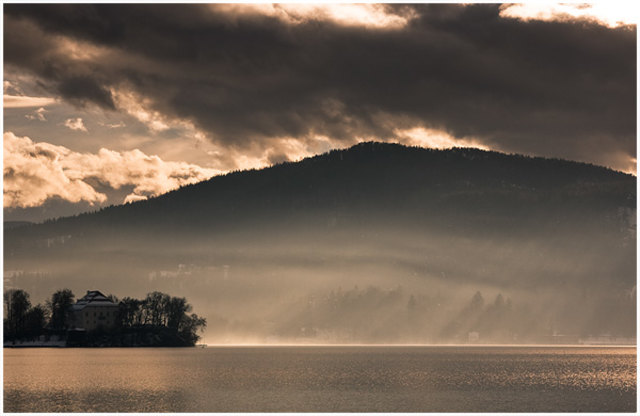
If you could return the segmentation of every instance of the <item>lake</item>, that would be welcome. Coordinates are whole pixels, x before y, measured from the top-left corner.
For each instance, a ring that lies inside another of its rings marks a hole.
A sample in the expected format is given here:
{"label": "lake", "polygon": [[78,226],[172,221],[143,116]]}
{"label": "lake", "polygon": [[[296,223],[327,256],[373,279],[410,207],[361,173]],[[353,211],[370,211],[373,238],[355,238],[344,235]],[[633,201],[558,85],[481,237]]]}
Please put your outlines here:
{"label": "lake", "polygon": [[4,410],[10,412],[306,412],[559,412],[572,411],[595,412],[634,412],[636,408],[636,347],[495,347],[297,346],[275,347],[240,347],[113,349],[52,349],[44,348],[4,349]]}

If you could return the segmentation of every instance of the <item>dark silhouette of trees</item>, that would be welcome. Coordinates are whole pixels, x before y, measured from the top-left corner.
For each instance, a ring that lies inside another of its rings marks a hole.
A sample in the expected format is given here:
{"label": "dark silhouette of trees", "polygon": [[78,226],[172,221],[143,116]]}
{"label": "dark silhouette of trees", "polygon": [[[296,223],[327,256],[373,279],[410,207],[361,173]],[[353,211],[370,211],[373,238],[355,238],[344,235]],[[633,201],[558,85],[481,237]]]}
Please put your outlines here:
{"label": "dark silhouette of trees", "polygon": [[198,332],[206,327],[206,319],[194,314],[186,315],[185,313],[180,320],[178,327],[178,334],[181,339],[185,340],[188,344],[193,345],[199,340]]}
{"label": "dark silhouette of trees", "polygon": [[155,326],[166,326],[168,305],[171,299],[169,295],[155,291],[148,294],[142,302],[143,314],[145,324],[149,324]]}
{"label": "dark silhouette of trees", "polygon": [[125,297],[119,304],[118,318],[118,322],[120,327],[130,327],[142,325],[142,308],[141,310],[142,301],[129,297]]}
{"label": "dark silhouette of trees", "polygon": [[27,311],[25,318],[25,331],[24,335],[28,338],[31,339],[35,338],[43,333],[47,323],[47,316],[46,309],[43,305],[38,304]]}
{"label": "dark silhouette of trees", "polygon": [[50,323],[50,327],[55,330],[64,330],[68,328],[70,309],[74,302],[75,296],[70,289],[63,289],[55,292],[47,304],[51,314]]}
{"label": "dark silhouette of trees", "polygon": [[206,319],[194,314],[188,314],[193,309],[184,297],[174,297],[161,292],[155,291],[150,293],[142,300],[126,297],[119,303],[119,317],[118,321],[121,329],[125,331],[154,330],[164,335],[168,343],[182,345],[194,345],[200,338],[198,334],[206,327]]}
{"label": "dark silhouette of trees", "polygon": [[[96,334],[87,334],[78,339],[78,333],[74,335],[73,345],[123,345],[122,340],[125,335],[133,336],[134,341],[127,345],[182,346],[193,346],[200,338],[199,334],[206,326],[206,319],[191,312],[192,307],[184,297],[174,297],[158,291],[149,293],[143,300],[126,297],[120,301],[115,328],[95,330]],[[57,334],[69,329],[70,315],[75,296],[70,289],[57,290],[47,302],[47,306],[38,305],[31,307],[28,293],[20,289],[12,289],[4,292],[5,319],[3,324],[5,339],[32,339],[53,331]],[[113,295],[108,296],[113,301],[119,300]],[[74,330],[66,333],[73,334]]]}
{"label": "dark silhouette of trees", "polygon": [[25,330],[25,326],[27,317],[27,313],[31,305],[29,298],[29,294],[23,290],[19,289],[10,289],[4,293],[5,312],[4,327],[4,333],[6,337],[13,338],[23,334]]}
{"label": "dark silhouette of trees", "polygon": [[186,298],[182,298],[172,297],[169,301],[166,306],[167,324],[168,327],[175,330],[179,329],[185,318],[187,312],[191,312],[191,306],[186,302]]}
{"label": "dark silhouette of trees", "polygon": [[6,339],[34,338],[42,334],[46,325],[46,309],[41,305],[31,306],[29,294],[23,290],[19,289],[11,289],[4,292],[5,317],[4,320],[4,335]]}

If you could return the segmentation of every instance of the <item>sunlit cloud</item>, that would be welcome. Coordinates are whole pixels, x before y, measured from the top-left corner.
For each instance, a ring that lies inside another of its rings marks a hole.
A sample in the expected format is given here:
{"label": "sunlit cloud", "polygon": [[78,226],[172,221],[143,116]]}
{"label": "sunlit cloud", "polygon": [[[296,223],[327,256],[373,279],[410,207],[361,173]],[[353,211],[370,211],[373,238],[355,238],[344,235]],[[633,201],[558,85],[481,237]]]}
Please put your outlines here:
{"label": "sunlit cloud", "polygon": [[69,118],[71,119],[67,119],[64,123],[64,127],[65,126],[72,130],[77,131],[81,131],[88,132],[87,128],[86,128],[82,119],[83,118]]}
{"label": "sunlit cloud", "polygon": [[131,203],[148,199],[148,197],[143,195],[134,194],[130,194],[126,196],[123,202],[125,204]]}
{"label": "sunlit cloud", "polygon": [[486,150],[490,148],[473,138],[457,138],[442,130],[420,127],[416,127],[408,129],[395,129],[394,132],[398,138],[398,142],[403,144],[428,148],[441,149],[446,149],[456,147],[471,147]]}
{"label": "sunlit cloud", "polygon": [[638,162],[637,158],[633,157],[629,159],[629,164],[626,170],[622,171],[626,173],[632,174],[637,177],[637,170]]}
{"label": "sunlit cloud", "polygon": [[282,137],[270,138],[263,143],[255,142],[251,145],[240,150],[229,147],[220,146],[217,151],[209,151],[210,157],[229,170],[242,169],[255,169],[264,168],[282,162],[294,162],[335,149],[346,149],[357,143],[373,141],[392,143],[435,149],[447,149],[455,147],[471,147],[486,150],[492,149],[477,139],[469,137],[457,138],[443,130],[419,126],[410,128],[398,127],[393,129],[395,136],[391,137],[369,136],[358,136],[349,141],[316,134],[300,137]]}
{"label": "sunlit cloud", "polygon": [[56,197],[75,203],[82,201],[97,202],[103,202],[107,199],[105,195],[95,191],[90,185],[77,178],[72,178],[67,175],[63,161],[72,152],[68,149],[46,143],[35,143],[27,137],[16,137],[11,131],[3,134],[4,182],[4,207],[31,207],[40,205],[48,199]]}
{"label": "sunlit cloud", "polygon": [[626,25],[636,25],[638,21],[637,7],[630,7],[630,3],[624,2],[601,2],[592,4],[577,3],[569,4],[546,4],[542,3],[508,4],[501,6],[500,16],[503,17],[520,19],[525,21],[532,20],[555,21],[586,20],[598,23],[613,28]]}
{"label": "sunlit cloud", "polygon": [[47,120],[44,114],[44,113],[48,111],[43,107],[40,107],[40,108],[36,110],[29,114],[25,115],[25,119],[26,118],[30,120],[36,120],[44,122],[47,121]]}
{"label": "sunlit cloud", "polygon": [[122,128],[126,127],[126,124],[123,122],[116,123],[112,123],[98,122],[98,124],[104,127],[111,129]]}
{"label": "sunlit cloud", "polygon": [[[67,128],[91,132],[94,141],[109,135],[114,139],[111,149],[126,150],[137,148],[168,160],[183,160],[223,170],[259,168],[320,153],[332,148],[345,148],[362,141],[385,141],[432,148],[467,146],[581,160],[621,168],[608,146],[582,153],[578,152],[592,130],[607,138],[608,123],[619,126],[625,123],[628,77],[613,77],[617,68],[628,68],[624,60],[611,60],[607,50],[610,41],[598,43],[581,36],[580,25],[572,25],[567,39],[550,39],[570,45],[580,39],[571,58],[559,63],[545,42],[541,48],[543,66],[531,66],[529,59],[506,59],[511,52],[508,45],[509,31],[519,29],[492,19],[498,51],[469,53],[475,39],[463,29],[463,8],[454,5],[447,11],[429,7],[394,7],[376,4],[220,4],[198,6],[171,20],[176,30],[156,31],[166,20],[138,33],[134,22],[126,32],[131,37],[97,41],[79,24],[79,33],[70,36],[64,11],[46,18],[8,17],[16,29],[12,33],[31,33],[30,43],[17,42],[26,36],[15,37],[4,94],[26,100],[56,90],[60,101],[83,106],[63,112],[63,104],[44,114],[37,105],[26,118],[33,120],[67,120]],[[599,13],[601,5],[553,5],[536,13],[527,5],[503,5],[500,10],[502,18],[533,19],[561,19],[578,14]],[[283,29],[299,37],[283,49],[278,36],[255,37],[250,45],[244,42],[244,25],[258,33],[274,34]],[[323,35],[334,45],[318,54],[308,53],[318,40],[305,28],[314,26],[324,21]],[[604,103],[618,103],[611,120],[593,109],[582,96]],[[433,65],[429,56],[440,56],[440,41],[447,39],[452,52],[442,65]],[[610,66],[589,76],[574,77],[571,68],[596,68],[599,62]],[[554,116],[545,119],[538,132],[532,121],[541,108]],[[533,88],[519,88],[521,77],[540,80],[540,92]],[[574,120],[578,130],[564,137],[563,120]],[[96,121],[92,101],[111,112]],[[413,70],[403,71],[404,65],[389,66],[387,56],[395,56],[393,62],[410,62]],[[569,107],[556,97],[577,97],[569,115],[564,113]],[[15,116],[34,130],[47,125],[26,121],[24,112]],[[621,29],[610,35],[617,44],[631,32]],[[176,28],[185,28],[197,15],[194,36]],[[380,95],[379,81],[399,87]],[[79,80],[92,81],[96,94],[90,95]],[[55,62],[60,71],[52,76],[44,62]],[[227,39],[213,54],[211,48],[219,35]],[[405,119],[379,120],[376,111]],[[59,20],[61,25],[54,31],[42,22]],[[28,64],[19,52],[31,45]],[[623,140],[616,136],[600,142],[615,145]],[[351,30],[362,34],[375,32],[375,36],[356,36],[351,43]],[[462,79],[488,86],[472,89]],[[78,137],[61,128],[63,140]],[[121,13],[135,15],[137,8],[123,8]],[[372,50],[361,59],[342,59]],[[362,82],[354,82],[349,74],[362,74]],[[70,143],[51,136],[47,139],[73,147]],[[265,56],[255,60],[255,50],[266,51]],[[496,18],[497,5],[486,9]],[[402,34],[383,31],[404,28]],[[391,42],[377,42],[387,34]],[[171,12],[160,10],[154,19]],[[479,110],[470,118],[468,108]],[[246,18],[242,25],[234,26],[234,22]],[[36,137],[41,133],[19,132]],[[195,64],[184,58],[197,57]],[[208,26],[216,29],[208,37]],[[567,146],[555,146],[566,139]],[[50,44],[45,50],[35,46]],[[440,110],[431,110],[435,102]]]}
{"label": "sunlit cloud", "polygon": [[216,12],[224,12],[237,15],[248,14],[258,14],[275,17],[290,24],[303,24],[310,21],[330,21],[343,26],[358,26],[373,29],[399,29],[405,27],[410,20],[416,16],[408,10],[406,15],[390,14],[383,5],[377,4],[319,4],[297,3],[295,4],[232,4],[212,5],[212,9]]}
{"label": "sunlit cloud", "polygon": [[49,199],[58,198],[74,203],[86,201],[92,204],[105,202],[107,198],[105,194],[96,190],[92,184],[98,183],[117,189],[127,186],[133,186],[133,191],[122,202],[130,202],[161,194],[181,186],[205,180],[221,171],[183,162],[165,161],[154,155],[148,155],[138,150],[119,152],[102,148],[96,154],[75,152],[65,147],[43,142],[35,142],[28,137],[19,137],[11,132],[3,134],[4,164],[4,207],[30,207],[39,206]]}
{"label": "sunlit cloud", "polygon": [[37,107],[41,107],[53,104],[57,101],[53,98],[47,97],[37,97],[23,96],[11,95],[3,94],[3,108],[22,108]]}
{"label": "sunlit cloud", "polygon": [[61,36],[56,38],[56,42],[57,52],[63,54],[69,58],[78,61],[94,61],[105,57],[109,53],[113,51],[106,47],[101,47],[89,42],[79,40]]}
{"label": "sunlit cloud", "polygon": [[270,138],[261,142],[256,141],[247,146],[239,148],[215,142],[209,142],[210,147],[206,152],[212,162],[225,172],[237,170],[259,169],[268,167],[279,163],[300,161],[305,158],[324,153],[333,149],[348,147],[345,143],[321,135],[312,135],[304,137],[280,137]]}
{"label": "sunlit cloud", "polygon": [[[5,79],[3,82],[3,92],[6,96],[6,94],[12,95],[24,95],[21,89],[11,81]],[[5,76],[7,75],[6,73]]]}
{"label": "sunlit cloud", "polygon": [[117,108],[132,116],[145,125],[150,131],[155,133],[164,131],[170,128],[165,116],[159,112],[151,109],[151,101],[131,91],[112,88],[111,93]]}
{"label": "sunlit cloud", "polygon": [[[629,155],[629,153],[622,151],[618,151],[616,152],[610,152],[609,154],[601,156],[603,157],[601,164],[605,166],[609,166],[619,171],[637,176],[637,159],[635,155]],[[594,160],[588,160],[588,162],[599,164]]]}
{"label": "sunlit cloud", "polygon": [[[153,100],[124,87],[111,88],[110,92],[113,98],[117,109],[122,112],[131,116],[144,125],[152,136],[172,129],[175,132],[179,132],[180,136],[192,138],[195,148],[202,146],[205,143],[210,143],[210,135],[206,132],[195,125],[193,121],[174,116],[155,110]],[[125,127],[124,121],[116,124],[101,124],[109,128],[118,128]]]}
{"label": "sunlit cloud", "polygon": [[[36,111],[38,112],[42,111],[42,107],[57,103],[55,99],[51,97],[46,97],[30,96],[29,94],[25,94],[23,90],[18,83],[5,79],[3,82],[3,108],[20,108],[41,107]],[[15,75],[5,70],[5,77]],[[16,78],[24,78],[24,76],[16,76]]]}

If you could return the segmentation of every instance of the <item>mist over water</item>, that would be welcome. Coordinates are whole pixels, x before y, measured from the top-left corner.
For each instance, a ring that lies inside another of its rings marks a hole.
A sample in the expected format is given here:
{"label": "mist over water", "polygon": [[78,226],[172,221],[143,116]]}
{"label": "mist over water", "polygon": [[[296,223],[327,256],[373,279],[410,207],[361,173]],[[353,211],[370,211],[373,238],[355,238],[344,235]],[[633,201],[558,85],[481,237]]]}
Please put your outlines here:
{"label": "mist over water", "polygon": [[371,143],[263,170],[233,173],[150,200],[34,226],[5,230],[5,287],[20,287],[31,294],[33,304],[44,301],[55,289],[68,287],[81,297],[87,289],[140,299],[153,290],[186,297],[198,315],[208,319],[203,341],[210,344],[265,343],[416,343],[421,344],[458,343],[635,343],[636,267],[635,177],[595,166],[465,149],[439,151]]}
{"label": "mist over water", "polygon": [[[615,254],[599,253],[580,241],[551,243],[537,239],[512,238],[507,241],[476,237],[456,237],[426,234],[420,241],[407,232],[405,239],[397,227],[392,231],[360,235],[342,230],[326,235],[281,236],[275,232],[239,242],[222,238],[204,242],[147,246],[124,242],[117,248],[106,248],[105,252],[74,255],[71,261],[51,255],[10,267],[22,271],[8,274],[11,285],[25,289],[31,294],[33,303],[43,302],[55,288],[70,287],[78,297],[88,290],[99,290],[119,296],[143,297],[147,293],[156,290],[187,298],[198,314],[207,318],[208,324],[204,337],[205,343],[457,343],[471,341],[482,343],[550,343],[553,335],[571,335],[571,339],[558,339],[564,343],[576,343],[578,339],[602,335],[627,338],[635,335],[635,288],[631,279],[602,279],[600,273],[621,268],[620,259]],[[56,250],[55,246],[41,252]]]}

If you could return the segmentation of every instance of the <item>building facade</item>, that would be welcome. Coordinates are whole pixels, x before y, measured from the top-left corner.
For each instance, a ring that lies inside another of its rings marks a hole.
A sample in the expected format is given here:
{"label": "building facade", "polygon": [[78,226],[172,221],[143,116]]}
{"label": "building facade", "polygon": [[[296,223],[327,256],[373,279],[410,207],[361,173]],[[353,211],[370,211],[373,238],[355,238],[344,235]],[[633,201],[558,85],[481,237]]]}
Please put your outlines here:
{"label": "building facade", "polygon": [[109,329],[114,327],[117,321],[119,305],[98,291],[87,291],[87,294],[76,302],[71,309],[71,328],[78,330],[85,330],[89,331],[99,329]]}

